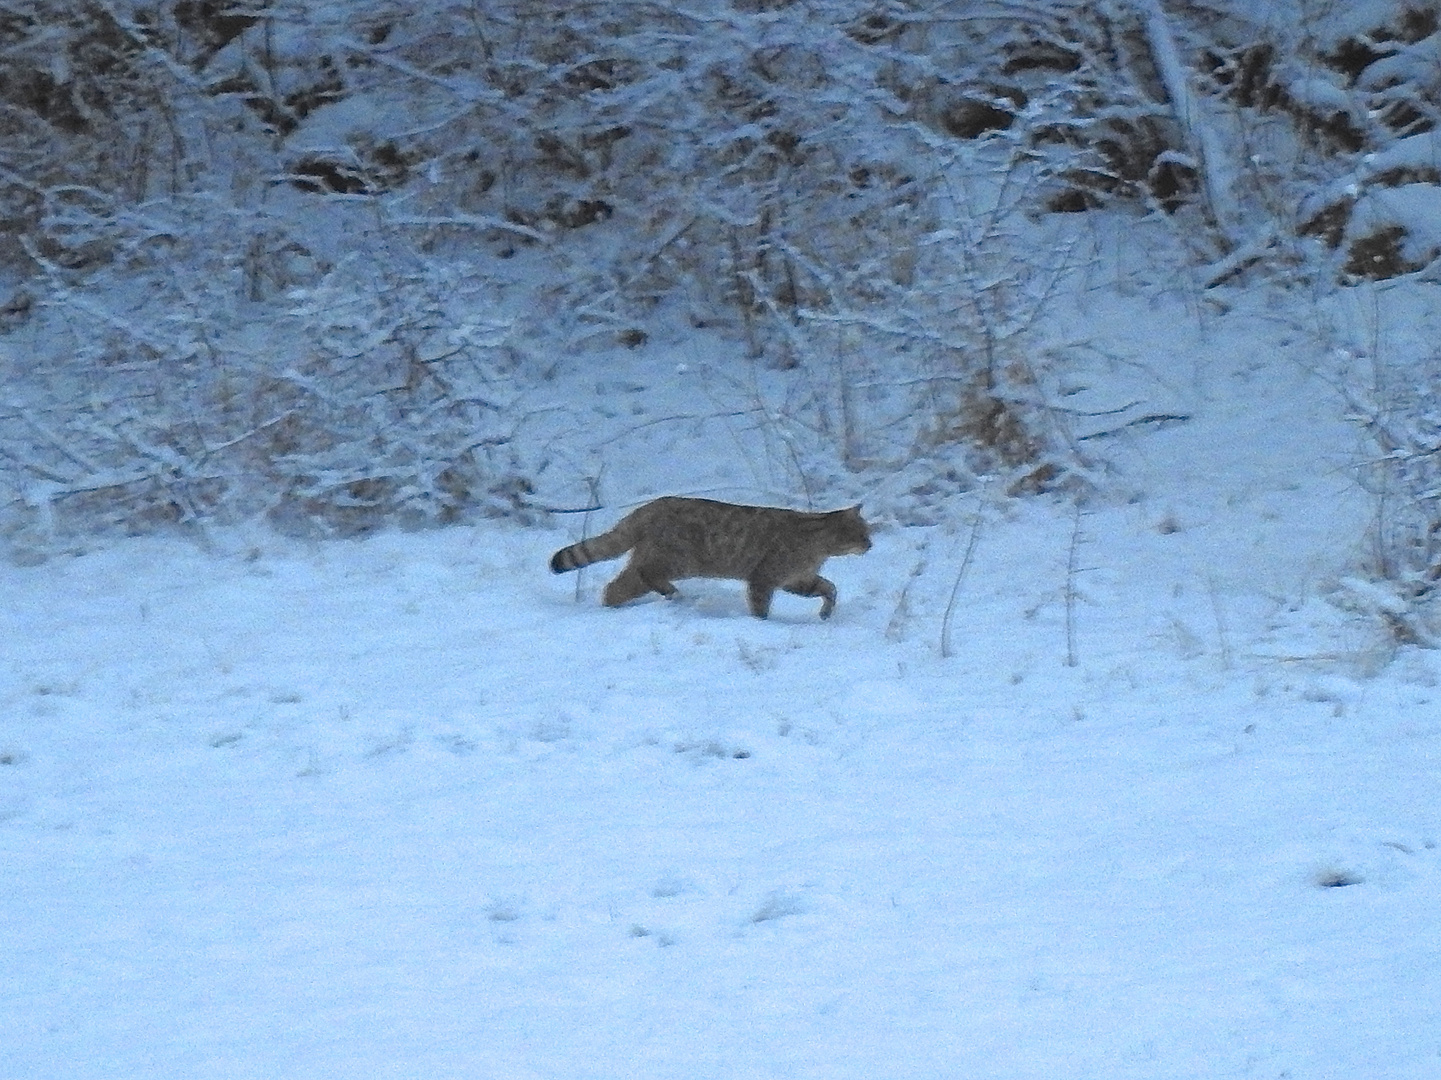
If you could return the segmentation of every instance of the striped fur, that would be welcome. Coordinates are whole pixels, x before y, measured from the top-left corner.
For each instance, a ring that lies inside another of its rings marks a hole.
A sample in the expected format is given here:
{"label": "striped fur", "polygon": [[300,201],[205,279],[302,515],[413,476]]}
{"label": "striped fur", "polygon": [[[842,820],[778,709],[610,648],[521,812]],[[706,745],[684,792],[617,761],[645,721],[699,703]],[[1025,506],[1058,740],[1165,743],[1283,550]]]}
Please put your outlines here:
{"label": "striped fur", "polygon": [[856,507],[823,514],[671,496],[658,499],[637,508],[607,532],[557,551],[549,561],[552,572],[561,573],[632,552],[626,568],[606,586],[603,598],[606,606],[618,606],[653,591],[670,598],[676,594],[674,580],[697,577],[738,579],[746,582],[750,611],[759,618],[767,617],[775,589],[822,599],[821,618],[828,618],[836,600],[835,586],[817,572],[830,556],[863,553],[870,548],[869,528]]}
{"label": "striped fur", "polygon": [[608,532],[559,550],[552,557],[549,564],[552,572],[559,574],[584,567],[596,562],[617,558],[633,547],[634,539],[618,527]]}

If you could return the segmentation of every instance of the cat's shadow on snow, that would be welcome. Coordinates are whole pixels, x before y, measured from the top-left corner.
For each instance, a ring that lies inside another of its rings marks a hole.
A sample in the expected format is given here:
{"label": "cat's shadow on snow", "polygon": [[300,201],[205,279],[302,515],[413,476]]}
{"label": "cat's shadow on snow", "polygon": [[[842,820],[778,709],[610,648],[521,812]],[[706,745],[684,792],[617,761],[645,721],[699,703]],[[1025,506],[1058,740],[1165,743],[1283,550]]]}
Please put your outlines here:
{"label": "cat's shadow on snow", "polygon": [[620,607],[608,609],[601,604],[599,596],[583,597],[578,603],[571,597],[565,597],[562,602],[567,606],[586,608],[614,618],[625,612],[647,613],[656,617],[668,614],[687,619],[699,619],[708,622],[733,622],[747,624],[797,626],[811,625],[822,626],[838,619],[821,620],[817,611],[806,611],[807,606],[818,606],[809,598],[797,598],[794,607],[778,596],[766,620],[757,619],[750,613],[743,590],[732,594],[721,585],[711,589],[692,585],[669,600],[656,594],[629,602]]}
{"label": "cat's shadow on snow", "polygon": [[707,621],[738,622],[748,625],[780,624],[785,625],[826,624],[818,616],[819,606],[814,599],[802,597],[788,598],[778,591],[766,619],[758,619],[749,611],[744,586],[728,588],[725,582],[706,583],[701,579],[693,579],[680,585],[678,595],[669,599],[654,594],[628,603],[612,611],[657,609],[656,613],[671,612],[678,616],[703,619]]}

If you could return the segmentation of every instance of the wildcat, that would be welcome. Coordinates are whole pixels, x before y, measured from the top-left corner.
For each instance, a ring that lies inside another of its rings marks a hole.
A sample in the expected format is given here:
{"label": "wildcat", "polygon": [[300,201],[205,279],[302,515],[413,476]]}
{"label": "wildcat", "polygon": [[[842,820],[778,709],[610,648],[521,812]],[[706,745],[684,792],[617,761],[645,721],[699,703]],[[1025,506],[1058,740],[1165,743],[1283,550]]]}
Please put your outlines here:
{"label": "wildcat", "polygon": [[632,552],[627,565],[604,589],[603,600],[607,606],[618,606],[653,591],[669,598],[677,594],[673,580],[696,577],[736,579],[746,582],[749,609],[758,619],[767,617],[776,588],[801,596],[822,598],[820,618],[829,618],[836,602],[836,586],[817,572],[829,556],[866,553],[871,547],[869,527],[860,514],[860,507],[817,513],[762,506],[740,505],[705,499],[669,496],[646,503],[620,520],[610,531],[558,550],[549,561],[552,572],[561,573]]}

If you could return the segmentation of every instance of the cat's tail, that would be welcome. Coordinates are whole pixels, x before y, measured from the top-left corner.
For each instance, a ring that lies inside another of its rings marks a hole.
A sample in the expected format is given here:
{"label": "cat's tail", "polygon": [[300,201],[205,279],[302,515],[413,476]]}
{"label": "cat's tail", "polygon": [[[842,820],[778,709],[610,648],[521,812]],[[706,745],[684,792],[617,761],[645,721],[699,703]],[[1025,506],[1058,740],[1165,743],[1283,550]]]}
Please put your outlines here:
{"label": "cat's tail", "polygon": [[632,548],[636,542],[623,520],[617,527],[607,532],[561,549],[554,553],[549,564],[552,572],[559,574],[587,566],[595,562],[617,558]]}

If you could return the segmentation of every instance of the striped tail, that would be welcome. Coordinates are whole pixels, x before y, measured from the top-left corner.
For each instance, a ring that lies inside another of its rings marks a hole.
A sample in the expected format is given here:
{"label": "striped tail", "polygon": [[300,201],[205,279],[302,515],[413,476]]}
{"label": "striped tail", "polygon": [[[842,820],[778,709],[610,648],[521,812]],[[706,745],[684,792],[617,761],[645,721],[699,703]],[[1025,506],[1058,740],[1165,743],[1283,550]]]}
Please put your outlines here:
{"label": "striped tail", "polygon": [[559,574],[587,566],[595,562],[617,558],[634,546],[634,540],[618,528],[559,550],[552,557],[549,564],[552,572]]}

